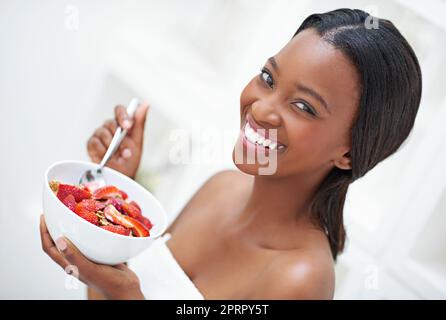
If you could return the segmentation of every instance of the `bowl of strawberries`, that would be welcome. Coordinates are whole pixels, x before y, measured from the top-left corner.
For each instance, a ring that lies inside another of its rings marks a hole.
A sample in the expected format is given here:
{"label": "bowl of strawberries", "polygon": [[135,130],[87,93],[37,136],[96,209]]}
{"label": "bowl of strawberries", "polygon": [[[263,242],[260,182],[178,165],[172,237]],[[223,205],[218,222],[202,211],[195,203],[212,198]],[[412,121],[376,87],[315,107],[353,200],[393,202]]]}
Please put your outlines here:
{"label": "bowl of strawberries", "polygon": [[134,257],[150,246],[152,242],[164,232],[167,226],[167,215],[158,200],[147,190],[135,181],[113,169],[105,167],[103,173],[107,185],[99,185],[92,183],[83,185],[79,184],[79,178],[86,170],[94,169],[98,166],[93,163],[74,161],[62,161],[52,165],[46,170],[43,189],[43,207],[45,219],[50,234],[55,241],[61,235],[65,236],[88,258],[97,263],[114,265],[125,262]]}

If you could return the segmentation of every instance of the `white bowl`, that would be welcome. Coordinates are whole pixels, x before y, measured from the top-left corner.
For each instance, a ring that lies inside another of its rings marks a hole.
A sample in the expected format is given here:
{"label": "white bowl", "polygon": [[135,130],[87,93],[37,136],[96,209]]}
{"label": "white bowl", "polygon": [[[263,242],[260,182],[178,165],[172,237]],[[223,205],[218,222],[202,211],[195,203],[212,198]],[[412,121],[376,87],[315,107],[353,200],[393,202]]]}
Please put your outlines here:
{"label": "white bowl", "polygon": [[80,217],[65,206],[52,191],[49,185],[49,181],[54,180],[69,184],[78,184],[81,176],[86,170],[97,168],[97,164],[77,161],[62,161],[49,166],[45,174],[43,190],[43,207],[45,219],[51,237],[55,240],[62,235],[66,237],[89,259],[97,263],[111,265],[123,263],[134,257],[150,246],[154,240],[164,232],[167,226],[167,215],[158,200],[148,191],[132,179],[110,168],[104,168],[103,174],[107,184],[114,185],[128,194],[129,199],[136,201],[142,209],[142,214],[150,219],[153,224],[149,237],[132,237],[116,234],[92,224]]}

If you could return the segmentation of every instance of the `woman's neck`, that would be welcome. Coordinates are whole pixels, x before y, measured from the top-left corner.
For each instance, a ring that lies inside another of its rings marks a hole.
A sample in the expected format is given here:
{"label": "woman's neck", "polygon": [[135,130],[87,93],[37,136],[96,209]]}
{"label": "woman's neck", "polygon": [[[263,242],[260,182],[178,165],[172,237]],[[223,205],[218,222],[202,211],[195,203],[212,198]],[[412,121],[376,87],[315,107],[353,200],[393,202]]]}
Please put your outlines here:
{"label": "woman's neck", "polygon": [[255,176],[252,188],[247,202],[239,218],[238,229],[241,233],[252,236],[258,239],[276,237],[278,233],[294,230],[299,227],[312,225],[310,217],[309,206],[316,190],[328,172],[323,172],[316,174],[311,174],[280,178],[272,176]]}

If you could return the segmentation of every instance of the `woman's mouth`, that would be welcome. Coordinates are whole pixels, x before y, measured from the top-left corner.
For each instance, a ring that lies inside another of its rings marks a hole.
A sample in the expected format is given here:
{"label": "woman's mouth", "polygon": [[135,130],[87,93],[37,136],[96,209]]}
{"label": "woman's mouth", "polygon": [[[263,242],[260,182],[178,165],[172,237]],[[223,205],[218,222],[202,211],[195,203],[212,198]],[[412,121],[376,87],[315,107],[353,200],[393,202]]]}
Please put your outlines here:
{"label": "woman's mouth", "polygon": [[244,126],[242,130],[243,137],[246,141],[246,142],[266,150],[271,150],[284,151],[287,147],[273,138],[274,134],[270,131],[276,129],[266,129],[259,126],[247,115],[247,119]]}

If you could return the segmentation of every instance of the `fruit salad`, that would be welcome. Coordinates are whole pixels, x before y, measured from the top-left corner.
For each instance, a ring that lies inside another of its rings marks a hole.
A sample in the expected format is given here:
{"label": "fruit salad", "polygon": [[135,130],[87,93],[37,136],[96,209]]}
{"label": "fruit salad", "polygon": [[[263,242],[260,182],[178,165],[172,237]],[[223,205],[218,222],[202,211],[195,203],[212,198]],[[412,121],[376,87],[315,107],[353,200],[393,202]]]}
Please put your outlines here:
{"label": "fruit salad", "polygon": [[98,188],[92,184],[78,185],[64,184],[58,181],[53,180],[49,182],[50,187],[60,201],[67,207],[79,216],[89,222],[105,230],[122,235],[134,237],[146,237],[150,236],[150,231],[153,225],[147,217],[143,216],[139,205],[134,201],[130,201],[127,194],[123,191],[114,186],[110,185]]}

